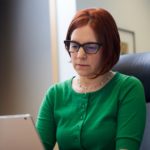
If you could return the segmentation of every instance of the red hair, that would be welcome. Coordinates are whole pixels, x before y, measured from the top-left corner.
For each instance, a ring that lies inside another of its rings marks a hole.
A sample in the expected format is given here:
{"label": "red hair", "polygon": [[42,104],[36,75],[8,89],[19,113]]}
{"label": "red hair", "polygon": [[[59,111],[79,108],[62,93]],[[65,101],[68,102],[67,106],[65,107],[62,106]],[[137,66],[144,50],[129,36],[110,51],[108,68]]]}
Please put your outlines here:
{"label": "red hair", "polygon": [[104,9],[98,8],[89,8],[91,9],[86,9],[78,11],[71,22],[67,33],[66,40],[70,40],[71,38],[72,33],[75,29],[79,28],[88,24],[93,30],[97,39],[98,42],[103,43],[102,56],[102,62],[103,66],[100,69],[99,75],[102,74],[103,74],[112,69],[112,67],[116,64],[119,59],[120,53],[120,39],[117,26],[114,19],[110,13]]}

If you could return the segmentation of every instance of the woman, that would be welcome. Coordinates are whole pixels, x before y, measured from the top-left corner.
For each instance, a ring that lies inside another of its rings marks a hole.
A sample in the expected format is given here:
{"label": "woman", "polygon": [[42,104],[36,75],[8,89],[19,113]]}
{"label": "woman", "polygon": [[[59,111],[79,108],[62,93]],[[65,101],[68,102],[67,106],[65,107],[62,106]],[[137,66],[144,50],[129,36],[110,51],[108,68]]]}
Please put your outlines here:
{"label": "woman", "polygon": [[138,150],[140,146],[145,124],[145,100],[143,87],[141,83],[137,78],[121,74],[121,73],[112,71],[112,67],[117,63],[120,55],[120,40],[116,24],[110,13],[103,9],[94,8],[78,11],[73,19],[68,29],[66,39],[64,42],[67,50],[70,56],[72,65],[77,73],[77,76],[61,83],[56,84],[50,87],[47,92],[40,108],[36,126],[46,150],[52,150],[57,140],[60,150],[129,150]]}

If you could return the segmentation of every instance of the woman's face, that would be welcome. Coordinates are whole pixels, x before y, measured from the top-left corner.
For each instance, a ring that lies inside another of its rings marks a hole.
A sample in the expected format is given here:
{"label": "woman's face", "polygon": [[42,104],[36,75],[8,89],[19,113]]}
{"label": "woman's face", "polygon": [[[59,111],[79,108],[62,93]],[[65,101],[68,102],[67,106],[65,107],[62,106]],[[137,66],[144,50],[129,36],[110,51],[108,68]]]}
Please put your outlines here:
{"label": "woman's face", "polygon": [[[92,77],[96,75],[100,71],[101,67],[101,49],[103,48],[100,48],[96,54],[87,54],[81,46],[78,52],[70,53],[71,55],[71,59],[73,66],[75,70],[78,74],[79,76],[86,77]],[[76,29],[72,32],[71,39],[71,41],[75,41],[81,44],[87,43],[90,42],[98,42],[94,33],[92,29],[89,25],[87,25]]]}

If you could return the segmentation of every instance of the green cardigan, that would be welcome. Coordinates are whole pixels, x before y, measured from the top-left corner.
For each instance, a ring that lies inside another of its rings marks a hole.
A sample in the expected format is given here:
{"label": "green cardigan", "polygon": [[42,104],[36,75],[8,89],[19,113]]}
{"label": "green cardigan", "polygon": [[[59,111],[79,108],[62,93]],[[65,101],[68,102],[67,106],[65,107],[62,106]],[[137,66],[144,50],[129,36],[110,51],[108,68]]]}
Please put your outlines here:
{"label": "green cardigan", "polygon": [[45,96],[39,111],[38,117],[37,118],[36,127],[38,131],[46,150],[52,150],[57,140],[60,150],[119,150],[123,149],[132,150],[139,150],[140,145],[144,130],[145,124],[146,113],[146,109],[144,91],[143,87],[141,83],[137,78],[129,76],[124,75],[120,73],[116,73],[114,77],[101,89],[97,91],[89,93],[79,93],[75,92],[72,88],[72,79],[54,85],[49,88]]}

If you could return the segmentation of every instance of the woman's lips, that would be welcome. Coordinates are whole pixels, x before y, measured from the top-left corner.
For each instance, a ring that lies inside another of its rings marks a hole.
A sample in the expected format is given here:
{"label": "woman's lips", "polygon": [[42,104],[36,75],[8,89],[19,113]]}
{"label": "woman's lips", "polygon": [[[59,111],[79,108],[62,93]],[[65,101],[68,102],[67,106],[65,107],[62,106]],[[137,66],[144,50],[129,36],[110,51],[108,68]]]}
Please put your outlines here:
{"label": "woman's lips", "polygon": [[88,67],[90,65],[84,64],[76,64],[77,67]]}

